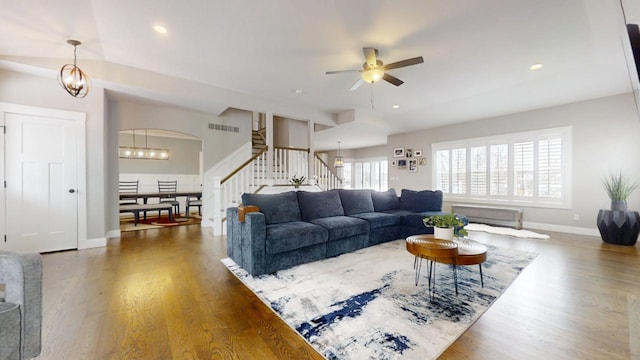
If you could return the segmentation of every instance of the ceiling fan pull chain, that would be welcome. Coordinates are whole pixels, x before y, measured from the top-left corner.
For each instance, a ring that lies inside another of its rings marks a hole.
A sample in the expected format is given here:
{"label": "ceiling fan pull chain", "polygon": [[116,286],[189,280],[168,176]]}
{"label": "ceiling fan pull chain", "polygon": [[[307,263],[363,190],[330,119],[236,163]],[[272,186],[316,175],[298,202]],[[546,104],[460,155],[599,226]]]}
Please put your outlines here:
{"label": "ceiling fan pull chain", "polygon": [[374,89],[373,84],[372,82],[370,89],[371,87],[371,107],[373,111],[374,109],[374,97],[373,99],[374,95]]}

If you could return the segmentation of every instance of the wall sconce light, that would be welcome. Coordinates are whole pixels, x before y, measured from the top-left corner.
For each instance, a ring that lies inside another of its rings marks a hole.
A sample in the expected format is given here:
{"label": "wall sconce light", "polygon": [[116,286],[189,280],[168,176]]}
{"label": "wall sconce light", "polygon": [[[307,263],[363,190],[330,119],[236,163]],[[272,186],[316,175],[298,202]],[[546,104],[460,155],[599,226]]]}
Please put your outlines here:
{"label": "wall sconce light", "polygon": [[74,47],[74,60],[73,64],[64,64],[58,75],[58,83],[71,95],[78,98],[83,98],[88,94],[90,86],[90,81],[88,76],[80,68],[76,66],[76,54],[77,46],[82,44],[81,42],[76,40],[69,40],[66,42]]}
{"label": "wall sconce light", "polygon": [[145,128],[145,147],[136,147],[135,142],[135,130],[133,130],[133,146],[130,147],[126,146],[119,146],[119,158],[132,159],[160,160],[169,160],[169,153],[168,149],[149,148],[147,144],[147,131]]}
{"label": "wall sconce light", "polygon": [[338,145],[337,154],[334,159],[334,167],[338,168],[343,167],[344,167],[344,159],[340,154],[340,141],[338,141]]}

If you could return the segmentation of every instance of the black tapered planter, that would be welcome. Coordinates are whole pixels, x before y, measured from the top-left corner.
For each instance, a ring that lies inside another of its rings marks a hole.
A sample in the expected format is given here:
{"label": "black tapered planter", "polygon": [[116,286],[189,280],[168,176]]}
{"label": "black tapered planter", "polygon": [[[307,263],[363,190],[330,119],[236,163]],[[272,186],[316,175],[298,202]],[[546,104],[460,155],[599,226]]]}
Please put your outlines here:
{"label": "black tapered planter", "polygon": [[624,211],[600,210],[597,217],[597,226],[602,238],[605,243],[632,246],[636,244],[640,230],[640,214],[636,211]]}

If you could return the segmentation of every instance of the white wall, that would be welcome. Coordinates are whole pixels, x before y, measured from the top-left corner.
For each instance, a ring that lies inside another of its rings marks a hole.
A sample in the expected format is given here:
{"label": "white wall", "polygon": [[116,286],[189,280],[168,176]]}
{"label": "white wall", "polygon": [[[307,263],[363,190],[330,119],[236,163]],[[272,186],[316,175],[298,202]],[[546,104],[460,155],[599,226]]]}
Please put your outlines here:
{"label": "white wall", "polygon": [[[626,94],[499,117],[391,136],[387,145],[355,150],[351,153],[354,158],[368,158],[386,155],[392,161],[392,148],[401,147],[416,149],[422,149],[428,165],[418,167],[418,172],[413,173],[393,167],[389,168],[389,186],[399,191],[401,188],[418,189],[432,189],[431,143],[502,134],[570,125],[573,130],[572,168],[572,209],[525,208],[524,221],[533,224],[550,224],[554,226],[545,226],[550,230],[573,230],[585,233],[595,233],[596,216],[600,208],[609,208],[609,200],[602,186],[601,179],[611,171],[621,171],[629,177],[640,180],[640,166],[638,162],[640,151],[640,124],[632,95]],[[640,210],[640,189],[629,198],[628,204],[630,209]],[[574,220],[574,215],[578,215],[579,220]]]}
{"label": "white wall", "polygon": [[306,148],[305,149],[310,147],[308,139],[309,123],[306,121],[274,116],[274,146],[279,147]]}
{"label": "white wall", "polygon": [[103,240],[107,234],[106,220],[107,216],[105,212],[106,204],[106,192],[108,180],[105,176],[107,160],[105,129],[106,110],[105,105],[105,94],[103,88],[93,87],[86,98],[80,99],[72,97],[58,85],[55,73],[48,77],[43,77],[2,70],[0,70],[0,102],[82,112],[87,114],[86,130],[87,156],[87,234],[88,240]]}

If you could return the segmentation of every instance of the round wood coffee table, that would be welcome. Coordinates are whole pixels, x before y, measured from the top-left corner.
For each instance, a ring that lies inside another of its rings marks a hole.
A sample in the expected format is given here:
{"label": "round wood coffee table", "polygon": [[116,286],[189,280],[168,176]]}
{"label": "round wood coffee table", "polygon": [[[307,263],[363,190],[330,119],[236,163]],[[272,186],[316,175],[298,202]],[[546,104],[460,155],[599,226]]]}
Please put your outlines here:
{"label": "round wood coffee table", "polygon": [[454,282],[456,293],[458,293],[457,288],[456,258],[458,255],[458,246],[455,242],[441,239],[435,239],[432,234],[427,236],[419,235],[411,236],[406,239],[406,245],[407,251],[414,255],[415,285],[418,285],[421,269],[422,259],[428,259],[428,286],[430,299],[432,299],[435,292],[435,263],[446,259],[449,263],[453,264]]}
{"label": "round wood coffee table", "polygon": [[[414,268],[418,265],[418,257],[423,256],[428,258],[429,256],[422,255],[425,243],[436,242],[442,244],[441,242],[448,242],[456,245],[458,254],[454,257],[446,256],[433,256],[433,261],[443,263],[454,265],[454,270],[456,265],[478,265],[480,274],[481,286],[484,287],[482,268],[482,263],[486,261],[487,257],[487,247],[483,244],[470,239],[456,239],[453,241],[434,239],[435,236],[428,234],[410,236],[407,240],[407,250],[416,257],[414,261]],[[417,271],[417,276],[419,275],[419,271]]]}

